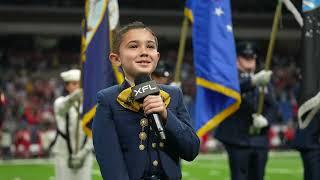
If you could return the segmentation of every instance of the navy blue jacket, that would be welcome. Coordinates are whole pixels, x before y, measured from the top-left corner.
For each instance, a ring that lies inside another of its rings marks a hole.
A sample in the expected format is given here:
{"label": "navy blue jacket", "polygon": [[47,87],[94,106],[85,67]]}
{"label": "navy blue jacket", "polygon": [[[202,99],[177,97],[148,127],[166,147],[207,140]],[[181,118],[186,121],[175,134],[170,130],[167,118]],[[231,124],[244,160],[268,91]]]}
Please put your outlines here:
{"label": "navy blue jacket", "polygon": [[320,145],[319,141],[320,135],[320,113],[318,113],[311,121],[309,125],[304,129],[301,129],[297,128],[295,138],[293,142],[294,147],[299,150],[303,150],[320,149]]}
{"label": "navy blue jacket", "polygon": [[[239,110],[232,115],[221,123],[216,130],[215,137],[222,142],[228,144],[241,146],[252,147],[261,147],[265,148],[269,146],[268,145],[267,131],[269,127],[262,128],[260,133],[257,135],[249,135],[249,129],[253,121],[252,114],[257,112],[257,110],[259,95],[258,87],[252,86],[250,78],[240,78],[240,84],[242,100]],[[276,119],[276,103],[273,96],[272,97],[271,88],[269,87],[265,95],[265,100],[264,109],[262,115],[267,119],[270,124],[274,117]]]}
{"label": "navy blue jacket", "polygon": [[[183,102],[183,97],[182,92],[178,88],[165,85],[161,85],[160,88],[169,94],[171,98],[170,103],[167,108],[168,114],[167,122],[165,126],[165,131],[167,139],[163,147],[157,150],[150,148],[143,150],[139,150],[139,146],[141,142],[138,136],[141,131],[140,120],[144,117],[143,113],[140,113],[129,110],[120,105],[116,100],[120,92],[129,86],[127,81],[120,86],[114,86],[103,90],[98,93],[98,104],[97,109],[93,123],[93,141],[97,159],[103,178],[113,180],[135,180],[141,178],[148,164],[148,158],[153,155],[157,154],[162,165],[162,169],[169,179],[181,179],[181,168],[179,162],[180,158],[191,162],[198,154],[200,141],[190,123],[190,118]],[[146,137],[150,139],[155,137]],[[145,142],[144,140],[144,145],[148,146]]]}

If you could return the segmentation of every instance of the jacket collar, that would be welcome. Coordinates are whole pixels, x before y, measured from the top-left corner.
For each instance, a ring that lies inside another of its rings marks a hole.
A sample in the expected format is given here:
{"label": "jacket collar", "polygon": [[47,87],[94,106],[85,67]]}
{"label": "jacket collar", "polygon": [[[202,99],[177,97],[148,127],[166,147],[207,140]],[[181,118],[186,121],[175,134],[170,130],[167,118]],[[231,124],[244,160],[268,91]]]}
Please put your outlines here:
{"label": "jacket collar", "polygon": [[[137,112],[139,111],[141,107],[141,103],[135,101],[132,95],[132,91],[130,86],[128,82],[126,81],[125,81],[120,85],[119,92],[120,92],[117,98],[117,102],[122,106],[125,108],[135,112]],[[170,95],[166,92],[162,90],[160,90],[160,95],[162,98],[166,106],[166,108],[169,104],[171,99]]]}

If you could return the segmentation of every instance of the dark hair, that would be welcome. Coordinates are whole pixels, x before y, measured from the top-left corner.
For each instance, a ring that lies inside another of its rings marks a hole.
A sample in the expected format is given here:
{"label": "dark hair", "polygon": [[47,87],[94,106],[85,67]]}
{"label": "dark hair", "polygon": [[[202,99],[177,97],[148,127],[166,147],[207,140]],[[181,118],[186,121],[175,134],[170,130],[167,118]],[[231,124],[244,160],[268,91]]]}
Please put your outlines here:
{"label": "dark hair", "polygon": [[155,39],[156,45],[158,48],[158,40],[156,36],[156,35],[153,30],[141,22],[137,21],[130,23],[124,26],[116,32],[113,40],[112,47],[112,52],[115,53],[119,53],[120,45],[123,37],[125,33],[126,33],[131,30],[136,29],[145,29],[149,31],[154,37]]}

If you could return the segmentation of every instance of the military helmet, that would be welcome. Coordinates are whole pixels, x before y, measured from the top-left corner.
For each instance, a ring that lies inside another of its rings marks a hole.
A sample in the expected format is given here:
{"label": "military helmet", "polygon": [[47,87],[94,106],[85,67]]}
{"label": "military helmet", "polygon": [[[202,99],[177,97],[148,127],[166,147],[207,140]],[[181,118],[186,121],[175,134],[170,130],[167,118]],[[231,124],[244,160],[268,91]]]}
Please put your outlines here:
{"label": "military helmet", "polygon": [[242,56],[242,57],[250,59],[250,58],[257,59],[258,57],[258,48],[256,44],[252,42],[246,41],[241,42],[237,43],[237,48],[236,46],[237,54],[238,56]]}

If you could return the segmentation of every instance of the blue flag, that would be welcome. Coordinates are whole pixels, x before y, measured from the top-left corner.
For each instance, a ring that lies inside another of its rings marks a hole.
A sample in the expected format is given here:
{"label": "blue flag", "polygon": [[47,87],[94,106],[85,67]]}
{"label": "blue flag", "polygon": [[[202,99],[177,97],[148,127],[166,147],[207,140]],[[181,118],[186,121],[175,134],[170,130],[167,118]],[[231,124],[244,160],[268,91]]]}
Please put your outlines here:
{"label": "blue flag", "polygon": [[241,101],[237,67],[236,66],[236,53],[232,26],[230,4],[230,0],[196,0],[191,3],[193,22],[193,38],[194,60],[196,75],[197,92],[196,97],[196,111],[195,115],[196,127],[198,136],[202,136],[215,127],[227,117],[233,113],[239,108]]}
{"label": "blue flag", "polygon": [[108,13],[108,7],[107,9],[108,0],[89,0],[86,2],[85,25],[85,36],[83,39],[83,45],[82,50],[83,56],[83,64],[82,75],[83,79],[82,84],[84,95],[83,109],[82,124],[83,129],[88,136],[92,137],[91,126],[92,122],[96,109],[96,95],[99,90],[106,88],[113,85],[117,83],[115,77],[113,69],[109,59],[110,45]]}
{"label": "blue flag", "polygon": [[320,4],[320,0],[303,0],[303,8],[302,6],[303,12],[305,12],[310,11],[315,9],[318,8],[319,8]]}

